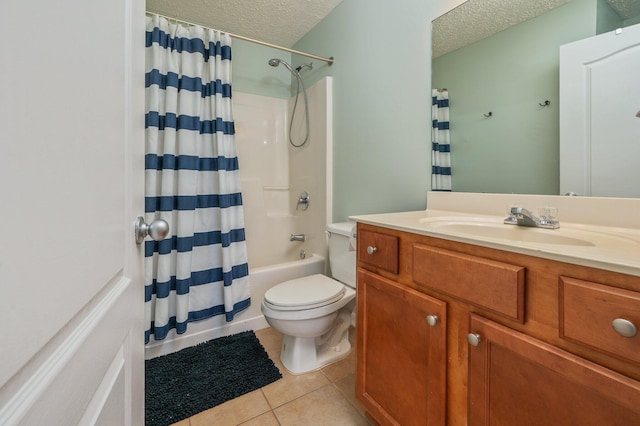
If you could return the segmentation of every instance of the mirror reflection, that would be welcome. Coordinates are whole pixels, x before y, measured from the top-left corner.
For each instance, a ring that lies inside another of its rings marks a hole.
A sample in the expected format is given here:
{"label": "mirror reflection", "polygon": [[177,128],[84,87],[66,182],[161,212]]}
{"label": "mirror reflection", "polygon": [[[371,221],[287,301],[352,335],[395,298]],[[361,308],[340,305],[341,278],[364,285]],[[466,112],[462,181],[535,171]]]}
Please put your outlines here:
{"label": "mirror reflection", "polygon": [[546,194],[560,194],[560,174],[559,59],[560,46],[640,22],[640,0],[600,0],[510,1],[470,0],[433,22],[432,88],[448,90],[451,150],[450,159],[452,168],[451,187],[453,191]]}

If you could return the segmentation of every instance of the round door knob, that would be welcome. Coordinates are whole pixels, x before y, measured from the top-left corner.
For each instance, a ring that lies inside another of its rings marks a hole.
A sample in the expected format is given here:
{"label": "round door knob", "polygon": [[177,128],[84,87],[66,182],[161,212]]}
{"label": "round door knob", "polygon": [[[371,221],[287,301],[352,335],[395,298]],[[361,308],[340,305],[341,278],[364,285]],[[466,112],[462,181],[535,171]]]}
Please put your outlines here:
{"label": "round door knob", "polygon": [[634,323],[628,320],[621,318],[613,319],[612,326],[617,333],[624,337],[634,337],[637,333],[637,329]]}
{"label": "round door knob", "polygon": [[467,336],[467,340],[470,345],[474,346],[478,346],[481,341],[481,336],[478,334],[473,333],[469,333]]}
{"label": "round door knob", "polygon": [[427,315],[426,318],[426,322],[432,327],[436,326],[438,322],[439,319],[437,315]]}
{"label": "round door knob", "polygon": [[371,255],[375,253],[376,253],[377,249],[376,247],[372,246],[368,246],[367,249],[367,253]]}
{"label": "round door knob", "polygon": [[146,236],[150,236],[153,240],[158,241],[162,240],[168,235],[169,231],[169,224],[165,220],[161,219],[154,220],[151,224],[146,224],[143,217],[140,216],[136,219],[135,224],[135,233],[136,243],[141,244]]}

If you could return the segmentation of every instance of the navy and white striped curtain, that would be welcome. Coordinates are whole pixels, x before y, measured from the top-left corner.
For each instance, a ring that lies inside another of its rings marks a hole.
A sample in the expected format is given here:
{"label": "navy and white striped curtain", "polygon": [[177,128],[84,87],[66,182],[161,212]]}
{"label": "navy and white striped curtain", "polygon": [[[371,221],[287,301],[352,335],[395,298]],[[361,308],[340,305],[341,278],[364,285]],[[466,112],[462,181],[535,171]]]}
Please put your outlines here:
{"label": "navy and white striped curtain", "polygon": [[432,94],[432,190],[445,191],[451,191],[451,170],[450,147],[449,112],[449,97],[447,89],[441,90],[433,89]]}
{"label": "navy and white striped curtain", "polygon": [[174,23],[156,15],[147,17],[146,36],[146,164],[145,217],[147,224],[160,217],[170,224],[171,234],[161,241],[145,240],[145,271],[146,343],[152,334],[156,340],[164,339],[172,328],[179,334],[186,332],[187,323],[224,314],[227,321],[233,320],[235,314],[249,306],[248,268],[242,200],[234,134],[231,94],[231,56],[230,37],[217,31]]}

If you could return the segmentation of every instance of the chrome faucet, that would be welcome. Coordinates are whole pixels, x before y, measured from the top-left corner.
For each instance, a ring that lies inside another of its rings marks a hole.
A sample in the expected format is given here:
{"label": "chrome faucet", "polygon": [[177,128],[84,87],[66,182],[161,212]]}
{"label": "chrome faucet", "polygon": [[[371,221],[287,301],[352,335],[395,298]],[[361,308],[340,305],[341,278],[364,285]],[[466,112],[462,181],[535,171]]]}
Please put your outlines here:
{"label": "chrome faucet", "polygon": [[504,220],[504,224],[509,224],[528,227],[536,227],[552,229],[556,229],[560,226],[558,221],[550,215],[542,215],[538,218],[533,213],[526,209],[521,207],[512,207],[510,210],[510,216]]}
{"label": "chrome faucet", "polygon": [[291,234],[290,237],[290,241],[294,241],[303,242],[307,239],[306,238],[305,234]]}

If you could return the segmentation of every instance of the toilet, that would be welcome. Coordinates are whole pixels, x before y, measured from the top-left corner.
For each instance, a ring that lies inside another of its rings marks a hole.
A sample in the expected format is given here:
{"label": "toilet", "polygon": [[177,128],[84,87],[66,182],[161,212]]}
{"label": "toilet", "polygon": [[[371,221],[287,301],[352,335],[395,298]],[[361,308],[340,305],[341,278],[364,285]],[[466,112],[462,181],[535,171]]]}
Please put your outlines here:
{"label": "toilet", "polygon": [[280,358],[284,366],[292,373],[299,374],[315,370],[345,357],[350,353],[349,330],[355,305],[356,267],[355,234],[355,222],[343,222],[329,225],[327,229],[329,234],[329,262],[333,279],[320,273],[283,282],[274,286],[265,293],[261,308],[263,315],[270,326],[284,335]]}

